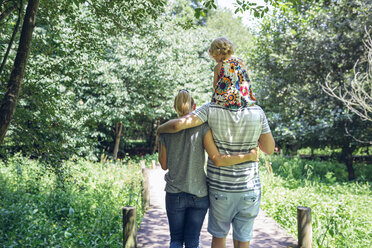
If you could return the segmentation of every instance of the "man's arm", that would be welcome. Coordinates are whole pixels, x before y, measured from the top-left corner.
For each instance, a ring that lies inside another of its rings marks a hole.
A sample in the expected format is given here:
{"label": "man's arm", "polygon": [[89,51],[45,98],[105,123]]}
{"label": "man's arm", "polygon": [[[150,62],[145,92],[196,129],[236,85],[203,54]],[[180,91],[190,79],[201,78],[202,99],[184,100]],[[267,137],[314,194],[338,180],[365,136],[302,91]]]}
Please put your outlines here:
{"label": "man's arm", "polygon": [[220,166],[227,166],[241,163],[249,161],[258,161],[258,153],[257,149],[252,149],[249,153],[245,154],[237,155],[221,155],[217,148],[213,139],[212,133],[210,129],[205,136],[203,141],[204,145],[209,157],[210,157],[213,162],[215,166],[219,167]]}
{"label": "man's arm", "polygon": [[159,147],[158,156],[159,163],[161,164],[161,168],[164,170],[167,170],[167,158],[166,149],[164,145],[159,141],[158,146]]}
{"label": "man's arm", "polygon": [[173,119],[159,126],[160,127],[156,130],[158,134],[163,133],[175,133],[180,131],[186,129],[198,126],[202,124],[203,124],[202,120],[194,114],[190,113],[190,114],[184,116],[177,119]]}
{"label": "man's arm", "polygon": [[271,132],[268,133],[262,134],[261,134],[259,139],[258,142],[259,148],[265,153],[269,155],[273,154],[275,146],[275,142]]}

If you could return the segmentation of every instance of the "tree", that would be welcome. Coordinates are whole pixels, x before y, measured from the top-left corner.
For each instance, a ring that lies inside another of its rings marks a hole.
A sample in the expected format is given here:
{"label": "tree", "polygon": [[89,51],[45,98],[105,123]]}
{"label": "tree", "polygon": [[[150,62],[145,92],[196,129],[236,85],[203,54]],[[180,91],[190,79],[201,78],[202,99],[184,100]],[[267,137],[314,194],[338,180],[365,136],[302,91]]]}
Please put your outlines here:
{"label": "tree", "polygon": [[[338,87],[328,80],[326,80],[324,85],[322,85],[322,89],[328,94],[333,97],[343,102],[346,107],[350,110],[355,113],[364,120],[372,122],[372,40],[369,35],[365,43],[366,52],[365,56],[362,60],[357,62],[354,66],[354,74],[350,81],[349,79],[345,84],[342,89],[341,86]],[[372,140],[368,143],[372,144]],[[369,33],[367,30],[367,36]],[[363,66],[364,63],[367,66]],[[366,71],[359,71],[364,70]]]}
{"label": "tree", "polygon": [[[76,155],[94,159],[103,150],[112,152],[115,143],[122,146],[118,151],[123,151],[123,147],[130,138],[145,138],[151,147],[153,141],[156,125],[165,119],[175,115],[172,109],[174,96],[180,88],[187,88],[200,104],[210,100],[212,89],[213,62],[207,53],[210,43],[216,36],[200,19],[195,18],[194,5],[190,6],[190,1],[178,1],[167,4],[162,0],[99,1],[81,0],[43,1],[40,4],[27,67],[16,111],[1,148],[4,154],[19,151],[31,156],[49,159],[66,159]],[[2,44],[9,44],[18,15],[15,7],[0,25],[0,51],[4,55],[6,48]],[[16,50],[11,49],[2,74],[0,74],[0,91],[4,92],[11,68],[9,61],[14,62]],[[250,45],[240,36],[244,29],[232,28],[231,37],[240,49]],[[0,13],[5,13],[12,5],[0,9]],[[120,128],[115,128],[122,122],[122,132],[118,140]],[[20,40],[16,34],[15,43]],[[244,57],[243,49],[239,52]]]}
{"label": "tree", "polygon": [[[78,155],[95,160],[102,151],[112,153],[118,137],[116,125],[122,123],[122,131],[119,144],[119,156],[123,156],[130,139],[147,139],[149,147],[153,144],[156,124],[165,119],[175,115],[172,108],[174,95],[182,87],[187,88],[195,97],[198,105],[208,101],[211,93],[212,61],[206,53],[212,38],[205,28],[197,25],[185,30],[182,23],[187,19],[196,24],[193,10],[186,0],[168,5],[163,14],[156,20],[149,20],[141,25],[141,32],[127,31],[114,34],[109,32],[105,33],[105,39],[102,38],[101,22],[91,21],[95,18],[89,6],[54,6],[58,15],[47,11],[50,7],[41,7],[34,34],[28,67],[20,96],[20,100],[7,136],[2,146],[3,154],[21,151],[26,155],[54,160],[65,159]],[[63,11],[59,8],[69,8]]]}
{"label": "tree", "polygon": [[259,102],[266,111],[273,122],[273,130],[276,136],[276,141],[282,146],[294,151],[302,147],[321,148],[327,146],[342,149],[339,159],[345,163],[348,169],[350,179],[354,179],[354,171],[352,165],[352,152],[361,145],[345,132],[345,127],[352,136],[369,138],[371,134],[371,127],[345,108],[342,102],[324,93],[321,86],[328,76],[329,80],[342,87],[347,81],[356,61],[363,55],[363,40],[366,35],[363,27],[371,25],[370,13],[372,6],[369,2],[359,1],[333,1],[327,3],[307,4],[299,5],[285,12],[275,11],[273,17],[266,19],[260,32],[256,36],[256,48],[251,54],[252,64],[255,68],[255,81],[259,81],[258,94]]}
{"label": "tree", "polygon": [[[91,31],[95,30],[97,32],[93,36],[96,42],[91,44],[98,44],[98,33],[103,34],[112,34],[119,30],[123,31],[127,34],[133,33],[147,17],[156,17],[164,4],[164,0],[157,0],[153,1],[147,0],[115,1],[105,1],[66,0],[62,1],[42,1],[40,13],[41,17],[45,17],[48,21],[49,29],[53,31],[53,24],[62,19],[64,23],[70,23],[74,30],[78,30],[84,34],[85,41],[91,41]],[[16,56],[14,69],[10,77],[7,90],[5,95],[2,99],[0,110],[0,143],[2,142],[7,131],[11,120],[14,114],[23,77],[28,55],[30,52],[30,46],[39,1],[29,1],[24,20],[21,36],[19,40],[18,52],[19,56]],[[12,13],[15,8],[2,2],[1,5],[1,20]],[[79,10],[80,7],[86,10],[93,15],[87,16],[83,23]],[[34,23],[27,23],[32,20]],[[92,26],[96,29],[91,30]]]}
{"label": "tree", "polygon": [[[39,0],[29,0],[26,11],[22,28],[17,55],[15,59],[13,68],[10,77],[6,93],[3,98],[1,102],[0,109],[0,145],[3,140],[15,111],[22,82],[27,61],[29,54],[33,31],[35,23],[36,15],[39,3]],[[22,7],[22,1],[21,4]]]}
{"label": "tree", "polygon": [[[134,35],[130,37],[123,36],[110,41],[111,47],[100,67],[102,70],[97,78],[101,86],[94,95],[89,92],[90,88],[82,89],[79,93],[90,106],[86,106],[92,117],[89,122],[98,128],[99,137],[109,137],[112,129],[118,121],[123,121],[123,132],[124,146],[129,137],[146,139],[148,147],[154,146],[154,137],[157,124],[175,115],[173,108],[173,100],[176,93],[182,88],[188,89],[195,98],[197,105],[209,101],[212,87],[211,75],[212,71],[212,60],[208,58],[207,49],[212,38],[205,28],[198,26],[185,30],[180,21],[186,19],[196,23],[192,8],[184,1],[178,1],[177,3],[169,4],[165,10],[164,14],[154,22],[150,21],[145,28],[149,28],[150,32],[143,35]],[[113,148],[113,138],[105,140],[105,146]]]}

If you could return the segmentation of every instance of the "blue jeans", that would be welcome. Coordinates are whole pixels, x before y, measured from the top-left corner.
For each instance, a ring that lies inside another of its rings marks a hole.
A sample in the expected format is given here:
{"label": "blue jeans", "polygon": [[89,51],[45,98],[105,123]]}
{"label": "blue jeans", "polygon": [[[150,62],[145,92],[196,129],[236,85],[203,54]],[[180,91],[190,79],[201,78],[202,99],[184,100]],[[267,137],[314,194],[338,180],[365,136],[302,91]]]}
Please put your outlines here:
{"label": "blue jeans", "polygon": [[199,238],[204,219],[209,206],[209,200],[208,196],[202,197],[198,197],[194,195],[183,192],[179,193],[170,193],[166,192],[166,207],[170,231],[171,240],[170,243],[170,248],[182,248],[184,243],[186,248],[199,248]]}

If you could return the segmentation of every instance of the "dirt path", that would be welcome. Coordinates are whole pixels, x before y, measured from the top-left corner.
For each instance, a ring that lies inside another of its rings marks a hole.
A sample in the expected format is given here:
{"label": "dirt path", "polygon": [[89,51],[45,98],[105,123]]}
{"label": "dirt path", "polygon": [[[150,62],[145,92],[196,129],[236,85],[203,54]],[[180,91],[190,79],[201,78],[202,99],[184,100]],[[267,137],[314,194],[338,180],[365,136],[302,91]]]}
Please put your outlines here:
{"label": "dirt path", "polygon": [[[138,248],[164,248],[169,247],[169,235],[168,222],[165,207],[165,197],[164,186],[165,188],[164,176],[165,172],[159,167],[155,169],[149,170],[150,200],[150,206],[145,215],[137,234]],[[252,248],[279,248],[297,245],[297,240],[292,237],[271,218],[266,215],[261,209],[260,212],[255,222],[254,229],[254,236],[250,246]],[[200,243],[201,248],[210,247],[211,241],[211,236],[207,231],[208,213],[201,232]],[[233,248],[231,233],[229,233],[227,240],[227,248]]]}

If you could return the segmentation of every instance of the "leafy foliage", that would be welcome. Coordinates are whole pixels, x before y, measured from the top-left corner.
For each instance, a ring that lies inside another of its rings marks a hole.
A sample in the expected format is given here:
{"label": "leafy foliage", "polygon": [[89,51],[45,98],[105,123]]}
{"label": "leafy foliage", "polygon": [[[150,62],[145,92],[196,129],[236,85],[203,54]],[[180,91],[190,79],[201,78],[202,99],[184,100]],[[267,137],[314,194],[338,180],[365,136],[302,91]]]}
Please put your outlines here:
{"label": "leafy foliage", "polygon": [[[239,12],[243,13],[244,12],[248,12],[257,18],[261,18],[269,12],[269,5],[273,6],[282,10],[282,11],[286,11],[290,7],[299,5],[301,2],[297,0],[264,0],[265,6],[256,3],[249,0],[236,0],[233,4],[235,8],[235,14]],[[217,9],[217,4],[216,6],[215,0],[198,0],[201,2],[195,12],[195,16],[198,18],[201,16],[205,17],[208,10],[213,9]]]}
{"label": "leafy foliage", "polygon": [[347,182],[348,175],[339,163],[335,162],[330,162],[302,160],[298,158],[292,158],[276,156],[269,158],[263,158],[262,162],[266,161],[271,164],[273,174],[268,173],[264,166],[261,166],[260,176],[263,183],[263,194],[261,206],[265,211],[277,221],[295,237],[297,234],[297,206],[303,206],[310,207],[312,212],[313,247],[367,247],[371,245],[371,234],[369,230],[371,229],[372,217],[371,212],[367,210],[372,197],[370,184],[372,172],[368,165],[358,164],[356,172],[358,172],[359,181],[351,182]]}
{"label": "leafy foliage", "polygon": [[[359,60],[355,64],[353,71],[354,77],[346,82],[348,83],[342,87],[333,85],[333,83],[326,80],[325,85],[322,85],[323,90],[328,94],[334,97],[343,102],[346,107],[350,110],[355,113],[364,120],[368,121],[372,121],[372,53],[372,41],[371,37],[367,37],[367,40],[364,41],[366,51],[364,56]],[[372,144],[372,141],[369,143]],[[359,68],[361,68],[361,72]]]}
{"label": "leafy foliage", "polygon": [[175,115],[172,107],[175,94],[182,88],[187,88],[199,104],[206,101],[206,93],[209,93],[209,78],[211,71],[211,61],[207,57],[206,51],[210,40],[202,27],[185,30],[178,25],[179,19],[189,15],[191,7],[185,8],[184,2],[169,5],[164,16],[158,18],[157,23],[151,21],[144,26],[151,31],[145,35],[134,35],[130,37],[123,36],[110,40],[110,45],[107,49],[105,60],[101,61],[94,84],[98,86],[92,91],[94,86],[80,87],[78,94],[83,101],[89,123],[97,128],[97,135],[107,140],[111,132],[110,128],[118,121],[122,121],[125,129],[123,137],[128,139],[132,137],[145,138],[150,146],[154,140],[154,134],[156,123]]}
{"label": "leafy foliage", "polygon": [[365,27],[372,24],[369,17],[372,7],[371,2],[359,1],[330,1],[326,3],[321,1],[317,3],[298,5],[284,12],[276,11],[272,17],[267,17],[260,32],[256,36],[256,47],[250,54],[255,73],[255,81],[259,83],[258,92],[260,102],[269,117],[276,140],[279,145],[295,152],[299,147],[323,148],[329,146],[333,148],[342,148],[342,154],[340,158],[347,164],[350,172],[350,177],[353,178],[350,160],[346,158],[358,147],[362,145],[352,137],[358,137],[367,140],[371,140],[371,124],[362,121],[357,115],[347,110],[341,101],[331,97],[324,92],[321,86],[327,79],[341,86],[346,84],[353,72],[354,64],[364,53],[364,46],[363,41],[366,36]]}
{"label": "leafy foliage", "polygon": [[[192,7],[185,1],[169,4],[162,15],[156,20],[150,19],[144,24],[142,16],[130,17],[140,10],[136,8],[125,14],[131,21],[125,29],[115,33],[114,28],[120,28],[120,24],[110,22],[118,13],[106,13],[97,12],[97,6],[106,2],[98,1],[91,5],[83,1],[67,2],[43,2],[36,27],[31,53],[18,108],[1,153],[14,153],[21,150],[26,154],[36,157],[41,157],[54,163],[75,155],[96,159],[102,151],[112,152],[114,136],[113,127],[120,121],[124,124],[123,140],[145,138],[150,146],[154,140],[154,132],[157,122],[172,115],[172,99],[179,88],[188,88],[200,105],[207,100],[211,87],[209,83],[212,71],[212,64],[206,52],[210,41],[209,35],[202,26],[184,30],[182,24],[186,19],[196,23]],[[153,6],[163,6],[163,1],[156,1]],[[139,8],[146,7],[148,3],[144,4],[138,0]],[[5,83],[6,74],[2,77]]]}
{"label": "leafy foliage", "polygon": [[122,247],[122,221],[121,210],[123,206],[135,206],[137,210],[137,223],[139,224],[143,215],[141,199],[141,172],[139,162],[128,160],[115,163],[108,161],[103,164],[90,162],[82,159],[63,162],[63,174],[56,175],[46,164],[39,161],[27,159],[17,155],[8,160],[0,162],[0,220],[0,246],[5,247],[90,247]]}
{"label": "leafy foliage", "polygon": [[226,9],[222,10],[218,9],[214,11],[210,11],[207,21],[207,27],[209,31],[213,34],[214,38],[225,37],[231,41],[234,45],[234,55],[242,59],[246,62],[248,62],[247,52],[253,49],[254,38],[252,33],[243,23],[241,18],[234,17],[232,12]]}

